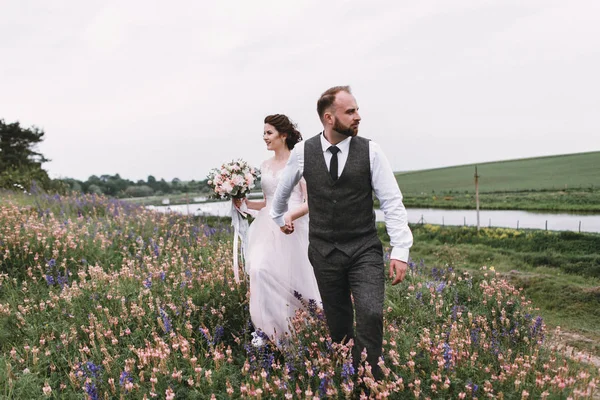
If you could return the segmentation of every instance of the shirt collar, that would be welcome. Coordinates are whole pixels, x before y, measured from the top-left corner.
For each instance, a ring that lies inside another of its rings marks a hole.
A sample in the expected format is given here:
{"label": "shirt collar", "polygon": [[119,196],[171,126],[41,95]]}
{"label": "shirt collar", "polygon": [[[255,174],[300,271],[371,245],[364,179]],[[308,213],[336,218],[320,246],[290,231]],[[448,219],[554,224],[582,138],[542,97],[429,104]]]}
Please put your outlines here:
{"label": "shirt collar", "polygon": [[[336,145],[342,153],[348,154],[349,150],[349,148],[352,137],[347,137],[347,138],[340,142]],[[322,148],[322,152],[326,152],[332,144],[328,142],[324,135],[323,131],[320,136]]]}

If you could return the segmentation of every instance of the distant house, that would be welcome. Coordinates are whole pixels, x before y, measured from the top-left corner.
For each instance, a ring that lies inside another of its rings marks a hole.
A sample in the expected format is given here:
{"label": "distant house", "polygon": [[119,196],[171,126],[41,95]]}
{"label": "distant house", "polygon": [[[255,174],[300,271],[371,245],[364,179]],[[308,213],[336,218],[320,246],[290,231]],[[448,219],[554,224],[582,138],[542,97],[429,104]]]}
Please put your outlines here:
{"label": "distant house", "polygon": [[168,198],[166,198],[162,200],[162,204],[165,205],[169,205],[170,203],[170,199]]}

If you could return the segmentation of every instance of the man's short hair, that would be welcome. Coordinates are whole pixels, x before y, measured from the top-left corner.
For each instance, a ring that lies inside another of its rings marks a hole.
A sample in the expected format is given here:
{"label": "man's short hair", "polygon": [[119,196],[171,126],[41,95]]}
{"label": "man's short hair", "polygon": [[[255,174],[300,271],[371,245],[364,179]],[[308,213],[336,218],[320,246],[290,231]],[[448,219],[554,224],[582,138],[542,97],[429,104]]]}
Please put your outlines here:
{"label": "man's short hair", "polygon": [[325,91],[320,97],[317,103],[317,111],[320,119],[323,120],[324,112],[330,107],[331,107],[335,100],[337,93],[344,91],[351,94],[351,90],[350,86],[334,86]]}

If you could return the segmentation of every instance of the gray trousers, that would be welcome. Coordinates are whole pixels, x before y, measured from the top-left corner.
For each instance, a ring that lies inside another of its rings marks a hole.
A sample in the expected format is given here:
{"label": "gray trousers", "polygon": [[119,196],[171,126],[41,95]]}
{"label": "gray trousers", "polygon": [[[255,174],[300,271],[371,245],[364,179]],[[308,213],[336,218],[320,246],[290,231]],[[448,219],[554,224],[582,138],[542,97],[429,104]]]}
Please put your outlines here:
{"label": "gray trousers", "polygon": [[[383,255],[383,250],[380,242],[350,257],[337,249],[325,257],[310,245],[308,252],[309,259],[314,269],[331,337],[334,342],[344,342],[349,339],[353,338],[355,343],[353,350],[353,363],[356,370],[359,363],[362,350],[366,347],[367,353],[367,360],[371,366],[375,378],[381,379],[381,372],[378,363],[382,351],[383,329],[383,306],[385,286],[385,277]],[[354,314],[356,314],[356,335],[354,331]],[[354,308],[352,303],[354,299]]]}

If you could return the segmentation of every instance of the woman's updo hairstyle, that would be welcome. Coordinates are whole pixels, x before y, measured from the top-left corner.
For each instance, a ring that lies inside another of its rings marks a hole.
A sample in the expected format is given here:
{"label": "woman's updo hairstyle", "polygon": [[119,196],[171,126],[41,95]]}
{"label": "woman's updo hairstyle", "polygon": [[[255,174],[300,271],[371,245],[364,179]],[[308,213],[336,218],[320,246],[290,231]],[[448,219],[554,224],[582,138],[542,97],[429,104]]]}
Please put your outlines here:
{"label": "woman's updo hairstyle", "polygon": [[280,114],[273,114],[275,115],[270,115],[265,118],[264,123],[272,125],[279,133],[287,135],[286,140],[286,144],[288,149],[292,150],[296,144],[302,140],[302,135],[297,129],[296,124],[291,121],[286,115]]}

